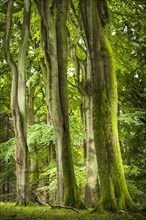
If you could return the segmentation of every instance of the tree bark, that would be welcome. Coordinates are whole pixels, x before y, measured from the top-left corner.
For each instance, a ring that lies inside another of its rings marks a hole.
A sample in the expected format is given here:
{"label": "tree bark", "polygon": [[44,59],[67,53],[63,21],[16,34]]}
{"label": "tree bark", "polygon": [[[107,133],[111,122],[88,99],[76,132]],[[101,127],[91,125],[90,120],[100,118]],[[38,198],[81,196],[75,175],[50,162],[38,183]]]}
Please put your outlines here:
{"label": "tree bark", "polygon": [[92,95],[92,103],[93,125],[95,145],[96,151],[99,170],[100,181],[101,187],[100,198],[97,207],[97,209],[111,210],[112,211],[118,210],[135,209],[135,206],[128,192],[124,174],[121,155],[118,137],[117,118],[117,86],[116,77],[114,69],[114,64],[112,52],[108,42],[105,37],[103,25],[100,16],[99,9],[100,11],[99,5],[96,0],[89,1],[85,0],[81,0],[80,2],[83,21],[87,43],[87,52],[90,58],[91,66],[91,79],[90,84]]}
{"label": "tree bark", "polygon": [[11,101],[11,108],[14,125],[15,136],[16,140],[16,175],[17,181],[16,185],[17,189],[17,204],[23,205],[27,205],[29,201],[28,189],[29,185],[28,162],[28,149],[26,137],[26,110],[25,91],[26,87],[25,74],[25,60],[28,41],[29,33],[30,8],[30,1],[24,0],[24,14],[21,40],[19,50],[18,61],[18,65],[17,67],[10,53],[10,47],[9,49],[10,41],[10,37],[12,22],[12,16],[13,0],[9,0],[7,4],[7,8],[6,29],[6,34],[4,44],[4,51],[5,57],[10,68],[12,73],[12,78]]}
{"label": "tree bark", "polygon": [[88,207],[92,207],[92,208],[96,206],[98,198],[99,198],[99,178],[97,161],[95,149],[94,135],[93,131],[92,104],[92,98],[90,95],[86,95],[85,97],[84,95],[84,104],[83,108],[84,116],[84,123],[86,138],[86,166],[87,184],[85,193],[86,197],[86,202]]}
{"label": "tree bark", "polygon": [[28,111],[27,117],[27,121],[29,126],[32,126],[34,123],[34,90],[35,92],[34,86],[31,82],[28,88],[28,104],[27,113]]}
{"label": "tree bark", "polygon": [[[56,24],[54,18],[49,7],[49,1],[42,1],[40,4],[39,1],[35,1],[40,15],[41,21],[41,43],[44,56],[46,60],[47,70],[47,79],[49,83],[49,100],[51,113],[51,117],[53,124],[55,133],[56,143],[57,174],[58,176],[58,203],[60,206],[63,202],[63,198],[65,204],[70,206],[75,207],[83,206],[80,197],[78,188],[76,183],[73,166],[72,160],[69,127],[68,110],[67,87],[67,41],[66,26],[67,12],[68,2],[62,0],[56,2],[57,11]],[[64,198],[63,197],[63,182],[64,184]]]}
{"label": "tree bark", "polygon": [[[90,91],[91,90],[90,86],[91,82],[91,73],[90,75],[91,69],[91,65],[90,60],[87,53],[87,57],[85,60],[81,60],[77,57],[75,48],[73,48],[72,52],[74,64],[75,64],[75,82],[77,87],[79,91],[82,94],[83,98],[83,108],[82,106],[83,118],[84,126],[86,138],[85,139],[86,153],[85,151],[86,158],[85,156],[86,162],[86,168],[87,184],[85,188],[85,202],[88,207],[95,207],[96,204],[99,197],[99,193],[100,189],[99,185],[100,185],[99,181],[98,168],[96,154],[95,149],[95,145],[93,128],[92,99],[92,95]],[[82,83],[80,80],[80,71],[81,67],[84,73],[84,77]]]}
{"label": "tree bark", "polygon": [[[33,145],[35,146],[29,146],[30,148],[30,153],[31,157],[30,162],[30,200],[31,202],[35,202],[36,200],[36,191],[38,187],[39,171],[38,153],[37,146]],[[28,112],[27,116],[27,120],[28,126],[32,126],[34,123],[34,97],[35,85],[32,84],[34,83],[30,83],[28,89],[28,108],[27,112]]]}
{"label": "tree bark", "polygon": [[[59,1],[57,1],[57,17],[56,22],[57,32],[57,45],[58,67],[58,77],[59,89],[60,107],[60,111],[62,114],[62,118],[60,122],[62,136],[60,140],[61,141],[62,159],[63,167],[64,189],[64,204],[68,206],[79,208],[83,208],[84,206],[81,200],[80,193],[76,182],[74,170],[73,166],[73,162],[71,148],[70,130],[69,125],[68,103],[67,79],[67,60],[68,56],[67,39],[67,26],[66,28],[67,17],[68,7],[69,1],[63,0]],[[59,140],[59,138],[60,134],[58,133],[57,135]]]}
{"label": "tree bark", "polygon": [[[49,92],[50,94],[50,90],[48,85],[49,79],[48,80],[49,72],[47,66],[45,62],[44,58],[42,58],[39,63],[40,65],[41,70],[42,72],[44,84],[45,93],[47,108],[47,123],[48,125],[52,125],[51,115],[50,108],[50,103],[49,99],[50,95]],[[42,41],[41,44],[42,46]]]}
{"label": "tree bark", "polygon": [[46,63],[47,74],[48,90],[48,99],[47,103],[49,104],[51,117],[53,124],[55,132],[56,140],[56,148],[57,170],[57,177],[58,181],[57,194],[57,201],[59,205],[62,205],[63,201],[63,178],[62,157],[62,132],[61,128],[62,120],[62,114],[60,110],[59,90],[58,77],[58,68],[57,51],[56,32],[54,20],[49,7],[49,1],[44,0],[40,2],[36,0],[35,2],[40,16],[41,24],[41,45],[44,57],[45,57]]}

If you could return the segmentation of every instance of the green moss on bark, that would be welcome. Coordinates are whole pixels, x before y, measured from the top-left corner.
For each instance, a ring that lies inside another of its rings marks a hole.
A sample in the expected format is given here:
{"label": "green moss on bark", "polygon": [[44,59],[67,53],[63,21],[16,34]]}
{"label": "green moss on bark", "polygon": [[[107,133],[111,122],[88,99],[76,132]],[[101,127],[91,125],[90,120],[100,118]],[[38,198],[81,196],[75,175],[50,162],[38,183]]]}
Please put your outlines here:
{"label": "green moss on bark", "polygon": [[[98,202],[96,210],[107,210],[111,211],[122,210],[134,210],[135,206],[128,192],[126,181],[124,175],[122,160],[120,149],[118,136],[117,115],[117,85],[116,76],[114,68],[114,61],[112,51],[109,44],[107,39],[104,33],[104,29],[102,25],[102,20],[101,15],[99,12],[99,6],[96,0],[90,1],[81,1],[82,13],[83,14],[84,26],[87,44],[87,52],[90,59],[91,67],[91,71],[87,74],[90,74],[92,80],[91,84],[93,85],[92,91],[92,101],[93,123],[94,136],[96,152],[98,164],[100,181],[100,198]],[[107,10],[107,8],[103,8],[103,10]]]}
{"label": "green moss on bark", "polygon": [[96,143],[96,149],[100,173],[101,187],[101,197],[99,201],[96,209],[103,209],[112,211],[121,210],[133,210],[136,208],[130,196],[128,191],[124,174],[118,136],[117,117],[117,94],[116,77],[112,61],[113,60],[111,50],[109,45],[106,40],[104,43],[104,47],[106,54],[102,62],[104,67],[104,71],[100,73],[104,75],[104,81],[100,81],[100,88],[93,98],[94,108],[93,107],[94,114],[94,118],[93,122],[95,139]]}

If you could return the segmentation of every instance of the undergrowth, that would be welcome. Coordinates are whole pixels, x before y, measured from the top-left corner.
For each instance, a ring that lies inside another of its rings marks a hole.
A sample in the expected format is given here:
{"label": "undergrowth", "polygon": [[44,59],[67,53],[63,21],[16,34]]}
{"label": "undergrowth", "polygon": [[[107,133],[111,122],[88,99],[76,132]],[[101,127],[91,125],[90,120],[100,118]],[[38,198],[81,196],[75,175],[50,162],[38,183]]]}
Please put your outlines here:
{"label": "undergrowth", "polygon": [[112,213],[108,212],[100,213],[92,213],[88,210],[84,211],[80,211],[79,213],[75,213],[75,212],[71,210],[61,209],[51,209],[48,205],[47,207],[41,206],[31,206],[25,207],[15,206],[15,204],[7,203],[0,203],[0,220],[15,220],[13,219],[20,220],[142,220],[146,219],[140,214],[139,213],[135,214],[129,214],[125,212],[121,214]]}

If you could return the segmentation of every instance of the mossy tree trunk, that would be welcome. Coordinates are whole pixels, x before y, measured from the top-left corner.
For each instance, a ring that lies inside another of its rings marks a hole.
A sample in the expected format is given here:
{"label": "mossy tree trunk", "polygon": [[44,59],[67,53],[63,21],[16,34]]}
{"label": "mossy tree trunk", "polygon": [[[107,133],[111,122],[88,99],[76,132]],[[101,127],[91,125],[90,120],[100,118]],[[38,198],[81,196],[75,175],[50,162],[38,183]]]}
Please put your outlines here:
{"label": "mossy tree trunk", "polygon": [[8,64],[11,70],[12,74],[12,78],[11,101],[11,108],[14,125],[15,134],[16,142],[16,175],[17,181],[16,185],[17,189],[17,204],[23,205],[27,205],[29,201],[29,184],[28,161],[28,149],[26,137],[26,82],[25,63],[27,47],[28,43],[29,33],[30,11],[30,1],[24,0],[24,15],[22,27],[22,34],[19,48],[18,59],[18,65],[16,65],[11,55],[9,46],[10,44],[10,37],[12,22],[12,11],[14,0],[8,0],[7,5],[6,32],[4,46],[4,53]]}
{"label": "mossy tree trunk", "polygon": [[92,104],[93,124],[95,145],[97,157],[99,171],[101,192],[100,193],[100,198],[96,209],[101,209],[114,211],[119,209],[122,210],[130,209],[134,209],[135,207],[131,198],[128,191],[125,179],[124,174],[121,155],[118,137],[117,118],[117,85],[115,72],[111,49],[104,35],[104,27],[106,19],[107,11],[106,1],[103,1],[104,4],[99,4],[102,2],[95,0],[90,1],[86,0],[81,0],[80,3],[83,21],[87,43],[87,53],[90,58],[91,66],[91,75],[90,86],[92,94]]}
{"label": "mossy tree trunk", "polygon": [[[74,207],[83,207],[78,188],[76,183],[73,165],[71,150],[71,145],[69,125],[67,87],[67,42],[66,23],[68,6],[69,2],[62,0],[56,2],[56,18],[54,19],[53,15],[50,10],[51,2],[45,0],[40,2],[35,0],[40,15],[41,21],[41,40],[42,50],[46,61],[47,73],[47,77],[49,92],[49,97],[51,117],[53,124],[55,132],[56,142],[56,154],[57,164],[58,186],[58,204],[61,205],[64,200],[64,204]],[[64,192],[62,191],[64,186]]]}

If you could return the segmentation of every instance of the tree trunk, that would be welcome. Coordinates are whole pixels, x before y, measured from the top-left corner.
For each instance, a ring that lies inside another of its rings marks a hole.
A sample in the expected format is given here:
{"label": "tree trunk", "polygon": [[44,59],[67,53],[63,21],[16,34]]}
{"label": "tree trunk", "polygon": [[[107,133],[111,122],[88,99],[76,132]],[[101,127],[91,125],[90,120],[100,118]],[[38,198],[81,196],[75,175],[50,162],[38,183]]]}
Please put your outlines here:
{"label": "tree trunk", "polygon": [[16,66],[10,53],[9,45],[10,43],[10,37],[12,22],[12,14],[13,0],[8,1],[7,9],[6,32],[5,40],[4,45],[4,53],[7,61],[12,73],[12,79],[11,102],[11,108],[14,125],[15,134],[16,142],[16,170],[17,184],[16,182],[17,190],[17,204],[23,205],[27,205],[29,200],[28,195],[29,176],[28,171],[28,150],[26,138],[26,110],[25,91],[26,87],[25,74],[25,60],[29,34],[29,30],[30,8],[30,1],[24,0],[24,15],[22,31],[22,35],[19,49],[18,60],[18,67]]}
{"label": "tree trunk", "polygon": [[[40,5],[39,1],[35,1],[41,18],[41,29],[42,49],[46,60],[47,68],[47,73],[48,75],[47,79],[49,83],[49,98],[51,113],[51,117],[53,124],[55,132],[56,142],[56,154],[57,164],[58,186],[58,203],[60,206],[63,202],[63,176],[64,178],[64,200],[66,205],[70,205],[76,207],[83,206],[80,197],[78,188],[76,183],[73,166],[72,160],[70,140],[69,125],[68,112],[67,89],[67,40],[66,27],[67,9],[68,3],[63,0],[57,2],[57,12],[56,25],[55,20],[52,15],[49,6],[49,1],[42,1]],[[55,24],[57,27],[57,37],[56,34],[56,29]]]}
{"label": "tree trunk", "polygon": [[[129,194],[127,188],[123,168],[121,154],[120,150],[118,137],[117,118],[117,88],[116,77],[114,69],[114,66],[111,49],[104,35],[104,30],[102,21],[100,15],[99,11],[101,10],[100,4],[97,4],[96,0],[89,1],[85,0],[81,0],[81,9],[87,43],[87,52],[90,58],[91,66],[91,78],[90,85],[92,93],[92,104],[93,124],[95,145],[99,170],[100,181],[101,187],[101,193],[99,201],[96,209],[102,209],[114,211],[118,209],[123,210],[130,209],[134,209],[135,207]],[[106,12],[108,8],[101,8]]]}
{"label": "tree trunk", "polygon": [[86,166],[87,184],[85,194],[86,198],[85,199],[88,207],[92,207],[92,208],[96,206],[99,195],[99,181],[98,168],[96,155],[95,148],[94,136],[93,129],[92,109],[92,99],[90,95],[85,95],[84,98],[83,113],[84,111],[84,123],[86,138]]}
{"label": "tree trunk", "polygon": [[[30,146],[31,150],[30,151],[31,156],[30,167],[30,200],[31,202],[35,202],[36,196],[36,191],[38,187],[39,171],[38,154],[37,146],[33,145],[35,146]],[[28,126],[32,126],[34,123],[34,89],[35,91],[34,86],[31,82],[28,88],[28,111],[27,118]]]}
{"label": "tree trunk", "polygon": [[49,92],[47,94],[48,99],[47,104],[49,105],[50,109],[51,118],[52,120],[55,132],[56,140],[56,149],[57,171],[57,177],[58,181],[57,194],[57,201],[59,205],[62,205],[63,201],[63,178],[62,157],[62,132],[61,128],[62,120],[62,114],[60,111],[59,89],[58,78],[58,70],[57,51],[56,32],[54,20],[49,7],[49,1],[44,0],[40,2],[36,0],[35,2],[40,16],[41,24],[41,45],[44,57],[45,57],[46,63],[48,90],[45,91]]}
{"label": "tree trunk", "polygon": [[[75,66],[75,82],[78,89],[81,94],[82,94],[83,98],[83,104],[82,111],[85,133],[86,137],[85,139],[86,153],[85,151],[86,158],[85,156],[86,162],[86,168],[87,184],[85,188],[85,202],[88,207],[95,207],[96,204],[99,196],[100,190],[100,184],[98,172],[97,157],[96,159],[95,145],[93,127],[92,97],[90,85],[91,80],[91,73],[90,75],[91,69],[91,65],[90,60],[87,53],[87,58],[84,60],[82,60],[77,57],[75,48],[73,48],[72,51],[73,59]],[[80,80],[80,71],[81,67],[82,67],[84,74],[84,78],[82,82]]]}
{"label": "tree trunk", "polygon": [[[50,98],[50,88],[49,90],[50,84],[48,87],[49,77],[49,71],[47,65],[48,67],[48,63],[46,66],[44,58],[42,58],[39,63],[40,65],[43,77],[44,85],[45,94],[47,107],[47,123],[48,125],[52,125],[51,115],[50,108],[50,100],[49,102]],[[42,40],[41,42],[41,45],[43,44]],[[41,47],[43,48],[43,46],[41,46]]]}
{"label": "tree trunk", "polygon": [[[60,106],[60,112],[62,112],[62,118],[60,122],[62,136],[60,140],[61,140],[62,159],[63,167],[64,189],[64,204],[73,207],[82,208],[84,207],[82,202],[80,196],[79,190],[77,185],[74,172],[72,155],[71,148],[71,144],[70,133],[69,124],[68,103],[67,78],[67,60],[68,56],[67,51],[68,51],[67,46],[67,29],[66,25],[67,19],[67,14],[69,1],[63,0],[59,1],[57,1],[57,26],[56,24],[57,30],[57,44],[58,66],[58,74],[59,90]],[[58,139],[60,135],[58,132]]]}
{"label": "tree trunk", "polygon": [[28,104],[27,113],[28,111],[27,118],[27,122],[29,126],[32,126],[34,123],[34,92],[35,88],[34,90],[34,85],[32,85],[32,82],[29,86],[28,91]]}

